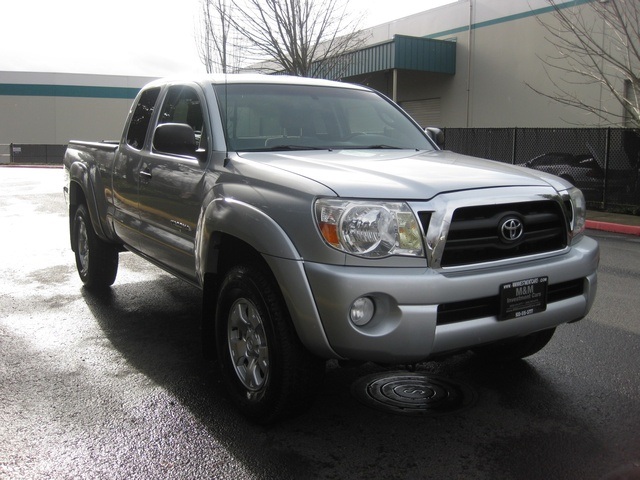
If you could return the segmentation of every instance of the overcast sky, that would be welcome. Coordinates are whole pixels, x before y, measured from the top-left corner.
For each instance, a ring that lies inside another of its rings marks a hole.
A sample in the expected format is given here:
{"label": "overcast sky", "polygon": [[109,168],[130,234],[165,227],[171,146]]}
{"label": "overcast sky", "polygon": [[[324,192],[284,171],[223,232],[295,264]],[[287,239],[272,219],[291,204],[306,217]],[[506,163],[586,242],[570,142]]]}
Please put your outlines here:
{"label": "overcast sky", "polygon": [[[107,74],[144,76],[164,76],[179,73],[203,73],[204,68],[198,57],[194,32],[199,23],[200,0],[3,0],[0,9],[0,70],[21,71]],[[350,0],[349,5],[354,11],[367,14],[363,26],[376,25],[455,1],[449,0]]]}

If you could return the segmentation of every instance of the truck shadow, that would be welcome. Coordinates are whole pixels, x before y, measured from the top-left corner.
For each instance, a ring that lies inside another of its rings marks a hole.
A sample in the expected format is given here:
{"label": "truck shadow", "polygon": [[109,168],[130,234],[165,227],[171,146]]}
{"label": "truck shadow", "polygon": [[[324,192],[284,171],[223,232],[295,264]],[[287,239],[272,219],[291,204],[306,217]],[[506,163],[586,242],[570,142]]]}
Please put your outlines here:
{"label": "truck shadow", "polygon": [[[270,427],[254,426],[238,414],[226,397],[216,367],[202,359],[200,337],[201,292],[163,273],[152,280],[116,285],[102,293],[82,289],[82,295],[105,336],[130,365],[165,390],[194,415],[212,436],[259,478],[594,478],[594,469],[605,450],[592,426],[584,422],[571,399],[544,370],[544,360],[521,361],[505,365],[487,364],[470,353],[417,365],[416,371],[455,379],[472,386],[479,394],[476,403],[466,410],[442,416],[410,417],[386,413],[366,407],[351,394],[352,384],[364,375],[399,368],[367,364],[352,368],[339,368],[336,362],[329,362],[325,379],[316,401],[304,415]],[[572,472],[570,477],[563,476],[562,472]]]}

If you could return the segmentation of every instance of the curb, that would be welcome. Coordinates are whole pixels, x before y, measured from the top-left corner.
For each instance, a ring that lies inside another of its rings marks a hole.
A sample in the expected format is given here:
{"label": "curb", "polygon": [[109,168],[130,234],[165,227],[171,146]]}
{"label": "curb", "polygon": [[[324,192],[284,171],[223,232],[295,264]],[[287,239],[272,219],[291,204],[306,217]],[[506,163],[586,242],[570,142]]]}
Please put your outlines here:
{"label": "curb", "polygon": [[598,221],[594,221],[586,220],[586,228],[589,229],[598,230],[616,233],[635,235],[640,236],[640,226],[625,225],[621,224]]}

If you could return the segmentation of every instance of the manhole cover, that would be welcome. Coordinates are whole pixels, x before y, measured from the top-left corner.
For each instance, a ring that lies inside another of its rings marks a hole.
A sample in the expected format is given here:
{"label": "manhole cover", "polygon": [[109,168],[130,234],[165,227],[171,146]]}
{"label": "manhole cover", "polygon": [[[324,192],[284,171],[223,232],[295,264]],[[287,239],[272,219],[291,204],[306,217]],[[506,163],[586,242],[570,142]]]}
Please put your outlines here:
{"label": "manhole cover", "polygon": [[440,377],[421,373],[407,372],[385,372],[362,377],[352,384],[352,393],[356,398],[370,407],[401,415],[427,416],[438,415],[460,411],[473,403],[476,398],[476,393],[472,388],[464,384]]}

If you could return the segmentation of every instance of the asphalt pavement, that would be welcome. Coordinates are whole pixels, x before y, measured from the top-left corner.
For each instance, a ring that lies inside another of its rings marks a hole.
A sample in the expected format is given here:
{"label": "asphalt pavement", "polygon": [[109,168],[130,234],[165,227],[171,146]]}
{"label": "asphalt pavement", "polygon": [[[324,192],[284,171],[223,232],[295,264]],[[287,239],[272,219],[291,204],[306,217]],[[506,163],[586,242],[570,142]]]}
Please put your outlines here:
{"label": "asphalt pavement", "polygon": [[[270,427],[254,425],[238,415],[223,388],[217,366],[201,361],[201,291],[161,271],[139,257],[123,252],[116,284],[105,292],[92,292],[82,287],[69,246],[67,211],[61,191],[62,175],[57,172],[0,169],[0,219],[3,247],[0,251],[0,480],[97,479],[343,480],[359,479],[466,480],[640,480],[640,325],[636,312],[640,311],[640,237],[589,230],[601,247],[597,300],[588,316],[580,322],[559,327],[549,345],[532,357],[508,364],[491,364],[468,351],[413,366],[412,372],[402,366],[328,364],[324,380],[307,413]],[[410,376],[413,388],[398,393],[436,397],[444,389],[465,396],[459,410],[411,415],[372,408],[361,399],[372,378],[396,379]],[[639,226],[635,216],[600,216],[590,211],[589,220],[621,228]]]}

